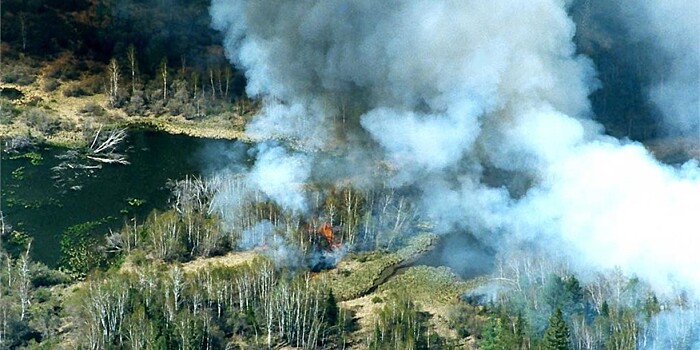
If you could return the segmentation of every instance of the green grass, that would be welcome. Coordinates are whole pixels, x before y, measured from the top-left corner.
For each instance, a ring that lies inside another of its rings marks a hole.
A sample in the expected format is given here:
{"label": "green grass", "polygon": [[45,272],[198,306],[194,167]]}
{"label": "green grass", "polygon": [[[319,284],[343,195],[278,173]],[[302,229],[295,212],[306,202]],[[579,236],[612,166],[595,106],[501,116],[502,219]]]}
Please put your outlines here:
{"label": "green grass", "polygon": [[435,235],[426,233],[413,238],[403,247],[396,252],[386,253],[377,252],[365,253],[357,256],[345,267],[340,267],[330,278],[330,284],[335,295],[341,300],[348,300],[360,297],[370,291],[375,283],[379,280],[384,271],[407,260],[415,257],[431,249],[436,237]]}
{"label": "green grass", "polygon": [[424,266],[414,266],[409,268],[401,274],[394,277],[378,288],[378,292],[403,292],[407,294],[411,300],[420,303],[439,304],[450,304],[456,302],[458,297],[465,292],[475,287],[475,282],[471,281],[464,282],[459,280],[457,276],[447,267],[443,266],[438,267]]}

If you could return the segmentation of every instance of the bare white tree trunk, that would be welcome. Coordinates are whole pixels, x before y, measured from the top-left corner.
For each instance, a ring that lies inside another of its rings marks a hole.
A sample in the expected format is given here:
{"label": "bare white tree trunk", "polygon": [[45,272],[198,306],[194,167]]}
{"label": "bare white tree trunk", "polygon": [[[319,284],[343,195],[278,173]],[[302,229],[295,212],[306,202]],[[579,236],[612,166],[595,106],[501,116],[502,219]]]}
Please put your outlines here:
{"label": "bare white tree trunk", "polygon": [[214,83],[214,72],[213,68],[210,68],[209,71],[210,79],[210,83],[212,91],[212,100],[215,100],[216,98],[216,91]]}
{"label": "bare white tree trunk", "polygon": [[163,58],[162,62],[161,60],[160,72],[163,84],[163,100],[165,101],[167,100],[168,80],[168,65],[167,58]]}
{"label": "bare white tree trunk", "polygon": [[118,98],[118,93],[120,73],[120,69],[117,60],[113,57],[108,64],[108,71],[110,82],[110,86],[109,90],[110,96],[110,106],[114,108],[117,106]]}
{"label": "bare white tree trunk", "polygon": [[27,42],[26,17],[26,13],[22,12],[19,16],[20,22],[20,30],[22,41],[22,51],[25,52],[26,50]]}
{"label": "bare white tree trunk", "polygon": [[20,258],[20,264],[18,274],[18,292],[20,299],[20,304],[21,308],[20,319],[24,320],[27,315],[27,309],[31,302],[30,298],[30,294],[31,280],[29,273],[29,251],[31,244],[29,244],[26,251]]}
{"label": "bare white tree trunk", "polygon": [[127,53],[127,58],[129,63],[131,74],[131,86],[132,94],[135,93],[136,89],[136,76],[137,62],[136,51],[134,46],[133,44],[128,46]]}

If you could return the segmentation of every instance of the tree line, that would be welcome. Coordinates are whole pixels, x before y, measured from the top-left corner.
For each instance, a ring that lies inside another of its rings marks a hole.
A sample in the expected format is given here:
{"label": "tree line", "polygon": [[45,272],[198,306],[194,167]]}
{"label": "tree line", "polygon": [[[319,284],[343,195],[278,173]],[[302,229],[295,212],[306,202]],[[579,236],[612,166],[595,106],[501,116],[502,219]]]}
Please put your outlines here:
{"label": "tree line", "polygon": [[681,289],[660,298],[650,286],[633,276],[628,276],[616,269],[586,277],[585,283],[560,263],[541,254],[521,252],[502,257],[489,284],[468,294],[452,313],[452,326],[463,336],[476,337],[482,349],[595,349],[618,350],[649,349],[693,349],[700,340],[699,305]]}

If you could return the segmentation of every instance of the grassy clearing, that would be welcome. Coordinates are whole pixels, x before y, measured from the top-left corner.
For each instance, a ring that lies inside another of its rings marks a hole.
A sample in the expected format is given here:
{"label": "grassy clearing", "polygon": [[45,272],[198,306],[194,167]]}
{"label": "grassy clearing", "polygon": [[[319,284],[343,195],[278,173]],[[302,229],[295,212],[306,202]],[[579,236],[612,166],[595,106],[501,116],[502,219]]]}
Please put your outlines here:
{"label": "grassy clearing", "polygon": [[410,299],[422,304],[452,304],[458,300],[459,296],[476,286],[476,282],[472,281],[467,282],[459,280],[457,276],[447,267],[414,266],[409,268],[404,272],[392,278],[378,288],[378,293],[406,292]]}
{"label": "grassy clearing", "polygon": [[415,258],[431,249],[437,237],[432,234],[426,233],[415,237],[410,240],[407,245],[396,252],[390,253],[374,252],[362,254],[350,257],[347,261],[341,262],[336,269],[328,272],[331,287],[334,293],[339,300],[348,300],[357,298],[369,292],[382,278],[386,278],[387,270],[393,268],[410,259]]}

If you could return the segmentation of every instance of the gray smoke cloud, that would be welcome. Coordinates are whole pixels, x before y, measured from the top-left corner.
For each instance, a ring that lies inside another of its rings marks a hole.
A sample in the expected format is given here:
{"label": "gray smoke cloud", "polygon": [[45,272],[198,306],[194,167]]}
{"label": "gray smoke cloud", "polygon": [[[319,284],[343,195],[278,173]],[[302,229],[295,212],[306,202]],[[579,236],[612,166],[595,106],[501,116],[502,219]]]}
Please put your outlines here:
{"label": "gray smoke cloud", "polygon": [[624,20],[632,39],[647,43],[656,50],[653,59],[659,74],[648,87],[648,96],[662,112],[668,131],[672,133],[690,134],[691,136],[700,137],[700,2],[680,0],[628,0],[621,3]]}
{"label": "gray smoke cloud", "polygon": [[[620,90],[619,99],[614,94],[604,93],[603,103],[614,108],[620,115],[610,117],[623,124],[628,124],[620,120],[644,118],[662,122],[650,129],[658,129],[653,136],[671,136],[682,135],[697,138],[700,134],[700,2],[681,0],[630,0],[614,1],[592,0],[576,0],[572,11],[580,29],[577,34],[577,42],[583,51],[596,57],[599,68],[605,80],[619,80],[615,82],[610,81],[607,88]],[[631,102],[640,106],[624,106]],[[637,115],[640,111],[652,116]],[[647,102],[651,110],[644,110]],[[631,129],[632,125],[624,127]]]}
{"label": "gray smoke cloud", "polygon": [[[227,56],[246,74],[248,95],[263,99],[265,107],[247,131],[259,138],[284,140],[293,147],[272,146],[261,151],[252,173],[253,183],[278,204],[296,211],[305,209],[305,198],[298,185],[306,181],[349,179],[359,186],[385,185],[418,190],[422,215],[431,219],[439,231],[467,230],[495,249],[516,241],[568,256],[578,270],[619,268],[648,281],[662,292],[678,286],[700,293],[700,255],[693,253],[699,242],[695,230],[700,204],[700,170],[694,161],[677,168],[659,163],[641,144],[608,136],[594,119],[588,95],[600,87],[592,60],[578,53],[574,40],[576,25],[567,13],[572,1],[544,0],[478,1],[424,0],[409,1],[213,0],[211,10],[214,28],[224,33]],[[638,31],[627,31],[643,40],[655,41],[671,65],[650,85],[649,96],[668,117],[670,127],[684,131],[697,126],[697,63],[697,36],[682,34],[697,28],[696,9],[686,9],[680,28],[668,29],[669,17],[684,9],[681,1],[629,1],[630,10],[652,25]],[[623,25],[637,28],[632,22],[620,20]]]}

